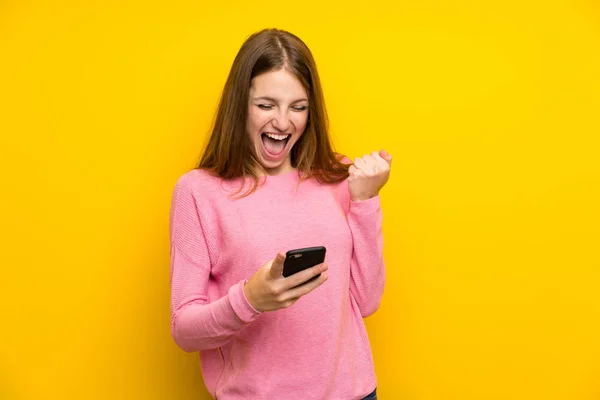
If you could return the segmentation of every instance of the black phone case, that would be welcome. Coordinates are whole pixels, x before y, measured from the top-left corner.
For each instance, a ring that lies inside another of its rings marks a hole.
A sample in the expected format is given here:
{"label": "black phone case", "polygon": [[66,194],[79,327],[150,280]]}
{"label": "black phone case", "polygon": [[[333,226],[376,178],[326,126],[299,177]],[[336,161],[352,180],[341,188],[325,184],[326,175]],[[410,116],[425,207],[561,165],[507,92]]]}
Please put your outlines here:
{"label": "black phone case", "polygon": [[[291,250],[286,253],[286,258],[284,262],[283,272],[283,276],[287,277],[303,270],[324,262],[325,258],[326,248],[322,246],[316,246],[318,247],[313,247]],[[312,279],[314,279],[321,275],[319,274]]]}

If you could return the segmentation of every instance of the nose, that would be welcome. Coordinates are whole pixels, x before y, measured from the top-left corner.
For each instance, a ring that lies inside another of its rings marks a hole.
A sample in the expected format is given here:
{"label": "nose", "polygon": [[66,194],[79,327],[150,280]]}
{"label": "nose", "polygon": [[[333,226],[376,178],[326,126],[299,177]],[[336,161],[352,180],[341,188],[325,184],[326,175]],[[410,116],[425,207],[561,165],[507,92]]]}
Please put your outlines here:
{"label": "nose", "polygon": [[290,123],[290,119],[288,113],[284,110],[280,110],[274,118],[273,120],[273,124],[274,128],[282,132],[286,132],[289,128]]}

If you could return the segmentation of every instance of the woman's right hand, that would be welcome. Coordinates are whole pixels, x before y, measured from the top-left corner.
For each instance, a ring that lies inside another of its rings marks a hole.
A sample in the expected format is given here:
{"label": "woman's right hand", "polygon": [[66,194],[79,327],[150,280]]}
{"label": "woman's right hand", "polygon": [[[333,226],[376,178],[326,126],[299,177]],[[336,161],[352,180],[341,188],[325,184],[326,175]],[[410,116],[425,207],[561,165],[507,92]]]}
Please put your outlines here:
{"label": "woman's right hand", "polygon": [[[285,260],[285,253],[279,252],[275,258],[269,261],[256,271],[244,286],[244,293],[247,299],[254,309],[260,312],[271,311],[289,307],[293,304],[301,297],[309,293],[327,280],[328,276],[327,271],[328,267],[326,263],[318,264],[287,277],[283,277],[283,264]],[[304,283],[318,274],[322,275],[311,282]]]}

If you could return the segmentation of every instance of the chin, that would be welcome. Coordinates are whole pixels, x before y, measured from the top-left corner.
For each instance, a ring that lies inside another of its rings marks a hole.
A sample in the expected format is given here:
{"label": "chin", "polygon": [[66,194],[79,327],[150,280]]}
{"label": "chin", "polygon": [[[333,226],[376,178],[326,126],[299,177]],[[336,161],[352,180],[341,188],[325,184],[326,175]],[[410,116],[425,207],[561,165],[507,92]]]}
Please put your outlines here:
{"label": "chin", "polygon": [[268,160],[260,159],[260,164],[264,169],[271,170],[277,169],[283,167],[285,159],[281,161],[276,162]]}

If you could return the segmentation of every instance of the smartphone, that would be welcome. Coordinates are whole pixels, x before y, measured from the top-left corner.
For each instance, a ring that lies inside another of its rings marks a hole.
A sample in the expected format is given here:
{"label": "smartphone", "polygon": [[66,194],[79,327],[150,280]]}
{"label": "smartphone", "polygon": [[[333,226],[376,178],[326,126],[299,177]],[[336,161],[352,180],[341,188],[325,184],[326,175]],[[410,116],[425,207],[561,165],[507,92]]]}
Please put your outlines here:
{"label": "smartphone", "polygon": [[[296,249],[287,251],[283,269],[283,276],[287,277],[303,270],[324,262],[325,258],[326,248],[322,246],[315,247],[312,247]],[[318,278],[321,274],[319,274],[303,283],[306,283]]]}

